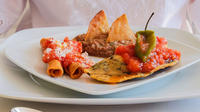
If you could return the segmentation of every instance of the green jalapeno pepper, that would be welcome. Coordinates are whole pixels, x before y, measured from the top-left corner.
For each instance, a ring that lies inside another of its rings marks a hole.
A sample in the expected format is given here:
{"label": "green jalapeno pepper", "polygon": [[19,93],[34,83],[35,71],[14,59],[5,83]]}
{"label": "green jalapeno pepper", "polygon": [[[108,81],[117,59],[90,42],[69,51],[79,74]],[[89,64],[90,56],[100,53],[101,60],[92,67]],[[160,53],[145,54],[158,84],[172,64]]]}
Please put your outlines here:
{"label": "green jalapeno pepper", "polygon": [[137,39],[136,40],[135,50],[136,56],[140,58],[143,62],[145,62],[153,49],[155,48],[156,44],[156,36],[154,35],[154,31],[148,30],[144,30],[146,31],[138,31],[136,34]]}
{"label": "green jalapeno pepper", "polygon": [[153,12],[147,22],[145,26],[145,30],[144,31],[140,31],[136,32],[136,41],[135,50],[136,56],[140,58],[143,62],[145,62],[153,49],[155,48],[156,44],[156,36],[154,35],[154,31],[150,30],[146,30],[149,22],[152,17],[154,14],[154,12]]}

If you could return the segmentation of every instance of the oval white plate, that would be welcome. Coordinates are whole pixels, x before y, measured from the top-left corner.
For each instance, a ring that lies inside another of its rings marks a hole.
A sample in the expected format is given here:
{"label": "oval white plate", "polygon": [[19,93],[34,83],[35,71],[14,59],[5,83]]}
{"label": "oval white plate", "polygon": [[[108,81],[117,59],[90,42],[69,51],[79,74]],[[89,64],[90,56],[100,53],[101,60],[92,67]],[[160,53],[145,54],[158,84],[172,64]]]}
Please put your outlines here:
{"label": "oval white plate", "polygon": [[[4,45],[1,45],[0,49],[0,59],[2,60],[0,63],[0,96],[3,97],[15,99],[32,101],[47,102],[55,103],[76,104],[88,104],[92,105],[123,104],[145,103],[149,102],[168,101],[180,99],[200,96],[200,79],[199,72],[198,68],[200,67],[200,63],[195,64],[188,68],[178,72],[165,78],[160,79],[148,84],[143,85],[139,87],[116,93],[107,95],[102,95],[96,96],[83,94],[48,83],[44,80],[36,79],[40,84],[35,83],[29,76],[27,72],[21,69],[6,59],[3,50]],[[56,33],[63,33],[70,28],[62,27],[58,27],[56,28],[50,28],[34,29],[26,30],[17,33],[12,36],[12,38],[17,38],[22,36],[29,37],[45,37],[50,35],[54,35]],[[174,37],[174,40],[182,42],[190,45],[199,49],[199,43],[198,39],[194,38],[191,34],[177,30],[171,29],[160,29],[161,34],[167,30],[172,33],[163,35],[165,38],[168,34],[170,37]],[[177,31],[178,32],[182,33],[183,37],[176,36]],[[6,43],[10,41],[9,38]],[[29,40],[28,38],[25,39]]]}
{"label": "oval white plate", "polygon": [[[61,86],[80,92],[93,95],[99,95],[108,94],[140,86],[141,85],[149,83],[160,79],[171,75],[176,72],[181,70],[195,63],[200,60],[200,52],[199,50],[188,45],[182,43],[175,40],[171,40],[175,37],[166,36],[164,37],[168,39],[168,47],[171,48],[179,50],[182,54],[180,63],[179,63],[175,66],[162,71],[163,72],[157,72],[152,75],[149,77],[138,80],[132,80],[117,84],[106,84],[95,81],[91,79],[88,75],[84,75],[80,78],[76,80],[74,80],[65,75],[64,76],[59,78],[55,78],[49,77],[46,73],[46,64],[42,62],[41,58],[42,54],[40,46],[40,41],[42,37],[40,36],[30,36],[25,35],[15,37],[17,36],[10,37],[10,38],[7,42],[5,52],[6,57],[9,59],[17,65],[36,76],[42,79]],[[84,32],[86,28],[82,28],[77,27],[76,29],[70,30],[66,30],[64,34],[59,34],[52,36],[50,36],[56,39],[63,40],[68,35],[69,39],[73,39],[75,36]],[[165,35],[163,34],[157,34],[157,32],[160,33],[159,30],[155,29],[156,35],[161,36]],[[183,33],[177,32],[176,35],[177,37],[181,37]],[[172,33],[168,30],[164,30],[167,31],[164,33]],[[31,32],[30,35],[34,35]],[[96,59],[98,58],[93,58]]]}

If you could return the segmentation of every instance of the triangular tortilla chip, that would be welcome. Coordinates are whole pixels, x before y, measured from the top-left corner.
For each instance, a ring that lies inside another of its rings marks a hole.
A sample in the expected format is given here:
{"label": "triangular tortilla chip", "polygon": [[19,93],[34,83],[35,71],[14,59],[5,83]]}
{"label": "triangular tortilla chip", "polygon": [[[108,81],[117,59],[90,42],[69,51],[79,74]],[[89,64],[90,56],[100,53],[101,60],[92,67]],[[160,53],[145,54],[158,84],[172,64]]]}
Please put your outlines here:
{"label": "triangular tortilla chip", "polygon": [[127,16],[124,14],[123,15],[116,19],[113,23],[110,29],[110,30],[107,40],[109,42],[117,41],[126,40],[133,40],[135,42],[136,37],[135,36],[135,35],[128,24]]}
{"label": "triangular tortilla chip", "polygon": [[88,29],[88,31],[85,38],[86,40],[91,39],[92,39],[97,36],[99,35],[108,33],[109,30],[109,26],[107,18],[103,10],[99,11],[101,12],[98,12],[90,22]]}

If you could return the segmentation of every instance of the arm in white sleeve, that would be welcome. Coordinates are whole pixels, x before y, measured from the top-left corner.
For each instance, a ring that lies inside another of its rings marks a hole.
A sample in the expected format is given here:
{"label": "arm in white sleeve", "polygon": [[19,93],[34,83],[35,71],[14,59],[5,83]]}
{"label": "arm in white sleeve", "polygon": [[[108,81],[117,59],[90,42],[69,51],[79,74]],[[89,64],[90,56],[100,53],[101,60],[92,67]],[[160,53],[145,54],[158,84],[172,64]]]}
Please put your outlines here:
{"label": "arm in white sleeve", "polygon": [[189,6],[189,11],[188,9],[189,13],[188,11],[190,17],[190,21],[193,26],[192,25],[195,34],[200,34],[200,12],[199,14],[200,8],[200,0],[190,0],[191,2]]}
{"label": "arm in white sleeve", "polygon": [[7,32],[17,20],[20,16],[22,13],[24,9],[26,4],[26,0],[0,0],[0,34]]}

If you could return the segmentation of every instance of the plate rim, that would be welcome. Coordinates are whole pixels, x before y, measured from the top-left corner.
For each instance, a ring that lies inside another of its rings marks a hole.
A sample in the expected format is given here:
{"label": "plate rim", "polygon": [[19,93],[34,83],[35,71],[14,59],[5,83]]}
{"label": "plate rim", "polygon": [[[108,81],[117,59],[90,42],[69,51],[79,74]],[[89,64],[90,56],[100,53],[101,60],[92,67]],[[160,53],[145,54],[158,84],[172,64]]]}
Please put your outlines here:
{"label": "plate rim", "polygon": [[37,102],[44,103],[48,103],[65,104],[83,105],[118,105],[137,104],[153,103],[160,102],[164,102],[180,100],[195,98],[200,97],[200,93],[192,93],[194,94],[187,95],[183,95],[175,96],[177,95],[165,97],[158,97],[150,98],[152,97],[146,98],[60,98],[42,97],[28,97],[24,96],[24,97],[17,96],[13,96],[4,94],[0,94],[0,97],[17,100],[26,101]]}

